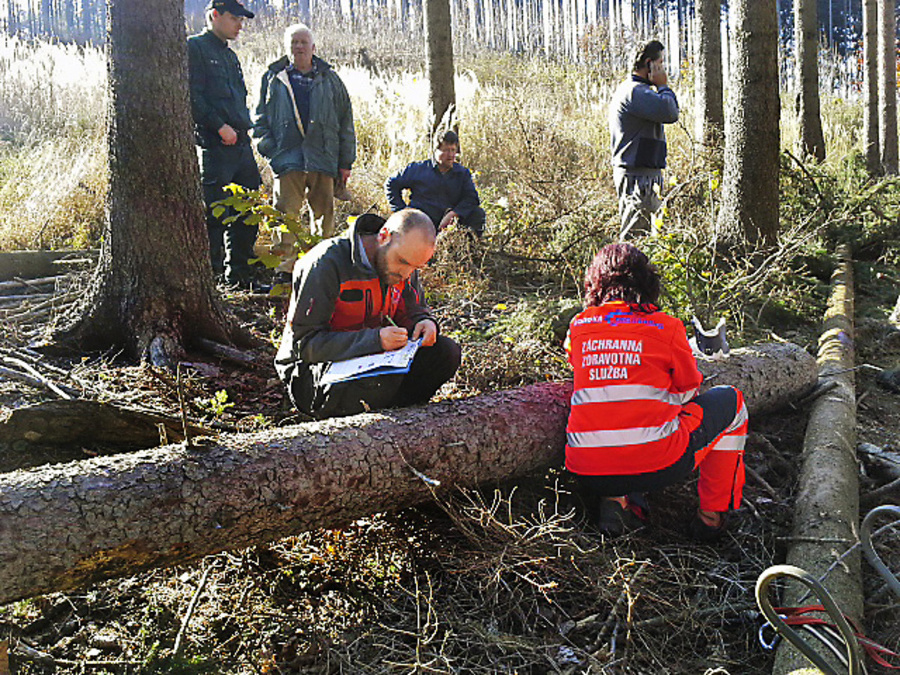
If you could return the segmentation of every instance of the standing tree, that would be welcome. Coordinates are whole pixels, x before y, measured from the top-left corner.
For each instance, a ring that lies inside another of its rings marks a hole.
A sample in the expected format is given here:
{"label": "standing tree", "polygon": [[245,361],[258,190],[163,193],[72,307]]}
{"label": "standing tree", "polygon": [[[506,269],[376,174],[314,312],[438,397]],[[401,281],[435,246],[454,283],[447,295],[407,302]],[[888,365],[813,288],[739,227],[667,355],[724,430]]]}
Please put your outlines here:
{"label": "standing tree", "polygon": [[198,337],[230,342],[240,334],[231,328],[215,294],[188,103],[186,44],[182,0],[156,0],[153,9],[154,20],[148,25],[144,0],[109,0],[109,123],[108,146],[109,178],[108,217],[104,230],[100,260],[79,316],[55,337],[87,349],[123,346],[131,356],[170,366],[183,345]]}
{"label": "standing tree", "polygon": [[697,19],[697,60],[695,72],[695,134],[700,143],[712,149],[718,148],[724,136],[723,84],[722,71],[721,22],[721,0],[697,0],[695,7]]}
{"label": "standing tree", "polygon": [[882,171],[880,153],[878,75],[878,17],[877,0],[863,0],[864,67],[864,139],[866,162],[868,173],[873,176],[880,175]]}
{"label": "standing tree", "polygon": [[879,81],[879,125],[880,153],[882,168],[885,174],[894,175],[898,174],[898,143],[896,89],[896,33],[895,0],[878,0],[878,32],[879,38],[878,59]]}
{"label": "standing tree", "polygon": [[794,19],[796,55],[796,73],[799,90],[797,96],[797,110],[799,121],[799,143],[801,154],[811,156],[821,163],[825,158],[825,147],[820,112],[818,69],[818,33],[817,0],[794,0]]}
{"label": "standing tree", "polygon": [[445,119],[449,122],[455,108],[454,62],[453,53],[451,18],[449,0],[424,0],[424,21],[426,56],[426,65],[429,77],[432,118],[431,132],[434,133]]}
{"label": "standing tree", "polygon": [[777,237],[779,222],[779,192],[780,110],[777,55],[778,39],[778,23],[776,0],[732,0],[731,7],[732,50],[729,111],[726,122],[726,134],[722,205],[718,216],[717,233],[721,243],[733,246],[745,239],[751,242],[773,243]]}

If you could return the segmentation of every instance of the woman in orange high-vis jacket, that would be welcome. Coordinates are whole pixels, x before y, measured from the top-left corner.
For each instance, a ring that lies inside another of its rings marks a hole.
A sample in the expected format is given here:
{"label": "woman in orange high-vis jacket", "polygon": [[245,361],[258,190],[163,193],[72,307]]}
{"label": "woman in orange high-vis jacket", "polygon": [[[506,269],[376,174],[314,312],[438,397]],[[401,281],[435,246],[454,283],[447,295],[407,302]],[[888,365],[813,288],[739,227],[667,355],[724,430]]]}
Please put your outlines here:
{"label": "woman in orange high-vis jacket", "polygon": [[628,243],[606,245],[595,257],[585,276],[585,309],[572,320],[567,341],[568,356],[574,370],[574,389],[567,429],[566,468],[578,476],[591,516],[602,531],[612,536],[640,526],[646,517],[642,494],[682,481],[699,467],[699,508],[688,530],[699,540],[713,540],[724,532],[727,511],[740,507],[744,477],[743,452],[747,429],[747,414],[741,391],[722,385],[697,396],[702,380],[681,322],[657,309],[661,278],[644,253]]}

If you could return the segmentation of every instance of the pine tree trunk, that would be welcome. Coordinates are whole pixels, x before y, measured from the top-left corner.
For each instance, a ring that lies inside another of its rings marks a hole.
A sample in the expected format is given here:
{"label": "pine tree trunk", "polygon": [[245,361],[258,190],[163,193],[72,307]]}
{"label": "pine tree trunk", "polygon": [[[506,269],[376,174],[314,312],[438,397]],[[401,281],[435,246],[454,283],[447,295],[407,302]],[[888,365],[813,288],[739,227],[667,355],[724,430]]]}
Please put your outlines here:
{"label": "pine tree trunk", "polygon": [[712,148],[720,147],[724,137],[724,123],[722,61],[721,30],[721,0],[697,0],[695,7],[698,28],[697,53],[695,75],[695,133],[698,140],[705,146]]}
{"label": "pine tree trunk", "polygon": [[105,227],[99,263],[80,316],[56,338],[89,350],[122,345],[131,356],[168,366],[193,336],[227,342],[233,337],[215,294],[188,103],[185,35],[181,0],[159,0],[154,7],[154,29],[147,29],[145,4],[140,0],[112,0],[109,9],[110,38],[109,55],[109,173],[108,220]]}
{"label": "pine tree trunk", "polygon": [[426,55],[426,64],[430,86],[430,99],[432,115],[432,133],[439,129],[441,124],[449,122],[445,117],[450,109],[455,107],[454,64],[449,0],[424,0],[424,20]]}
{"label": "pine tree trunk", "polygon": [[879,131],[881,163],[884,174],[893,175],[898,174],[898,140],[896,94],[896,35],[895,0],[878,0],[879,62]]}
{"label": "pine tree trunk", "polygon": [[736,245],[742,241],[774,243],[777,237],[779,224],[779,197],[780,109],[777,60],[778,26],[775,0],[735,0],[731,3],[732,57],[729,102],[729,114],[726,120],[726,134],[723,197],[717,225],[719,239],[726,245]]}
{"label": "pine tree trunk", "polygon": [[880,154],[878,74],[878,13],[877,0],[863,0],[862,10],[863,14],[864,56],[864,89],[864,139],[866,166],[869,174],[873,176],[881,175],[882,171]]}
{"label": "pine tree trunk", "polygon": [[[180,445],[20,471],[0,476],[0,604],[45,592],[70,589],[154,567],[185,563],[215,552],[257,545],[314,528],[339,526],[373,513],[397,510],[430,499],[437,480],[441,490],[493,483],[561,463],[572,382],[541,384],[464,400],[293,426],[259,433],[227,436],[214,443],[191,447]],[[698,363],[709,384],[731,384],[743,390],[751,417],[788,406],[814,386],[817,376],[816,359],[797,345],[773,343],[733,351],[729,359]]]}
{"label": "pine tree trunk", "polygon": [[818,33],[817,0],[794,0],[794,12],[797,80],[799,87],[797,98],[797,108],[800,134],[799,141],[801,156],[811,156],[821,163],[825,158],[825,145],[820,114],[818,70]]}

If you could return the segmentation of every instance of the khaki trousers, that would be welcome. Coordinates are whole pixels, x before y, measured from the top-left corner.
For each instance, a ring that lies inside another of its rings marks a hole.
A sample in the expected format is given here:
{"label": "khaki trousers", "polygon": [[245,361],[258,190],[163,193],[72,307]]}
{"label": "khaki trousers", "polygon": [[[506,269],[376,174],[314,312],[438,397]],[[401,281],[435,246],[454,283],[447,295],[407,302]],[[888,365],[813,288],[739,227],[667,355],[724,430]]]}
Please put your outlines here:
{"label": "khaki trousers", "polygon": [[[326,174],[315,172],[292,171],[276,178],[274,184],[275,207],[281,212],[299,214],[304,203],[308,205],[310,228],[311,233],[327,239],[334,235],[334,178]],[[297,238],[289,232],[277,230],[272,233],[273,250],[291,250]],[[293,254],[278,266],[277,271],[290,273],[297,258]]]}

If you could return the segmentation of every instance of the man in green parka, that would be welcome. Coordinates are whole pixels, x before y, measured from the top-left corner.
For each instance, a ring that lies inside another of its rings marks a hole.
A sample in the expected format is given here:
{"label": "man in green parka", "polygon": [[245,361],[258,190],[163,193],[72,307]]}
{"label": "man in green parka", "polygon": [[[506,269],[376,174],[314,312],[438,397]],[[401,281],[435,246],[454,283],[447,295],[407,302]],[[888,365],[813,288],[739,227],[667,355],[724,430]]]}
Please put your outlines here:
{"label": "man in green parka", "polygon": [[[274,195],[276,208],[285,213],[298,213],[305,201],[310,213],[310,231],[327,239],[334,234],[334,209],[335,185],[345,189],[356,154],[356,143],[350,99],[344,84],[330,65],[315,55],[315,46],[310,28],[303,24],[294,24],[285,30],[285,45],[288,55],[271,64],[262,77],[260,97],[255,114],[252,134],[258,141],[257,150],[268,159],[275,176]],[[275,233],[275,248],[287,253],[293,247],[294,237],[288,233]],[[291,270],[295,258],[291,257],[278,270],[287,272]]]}

